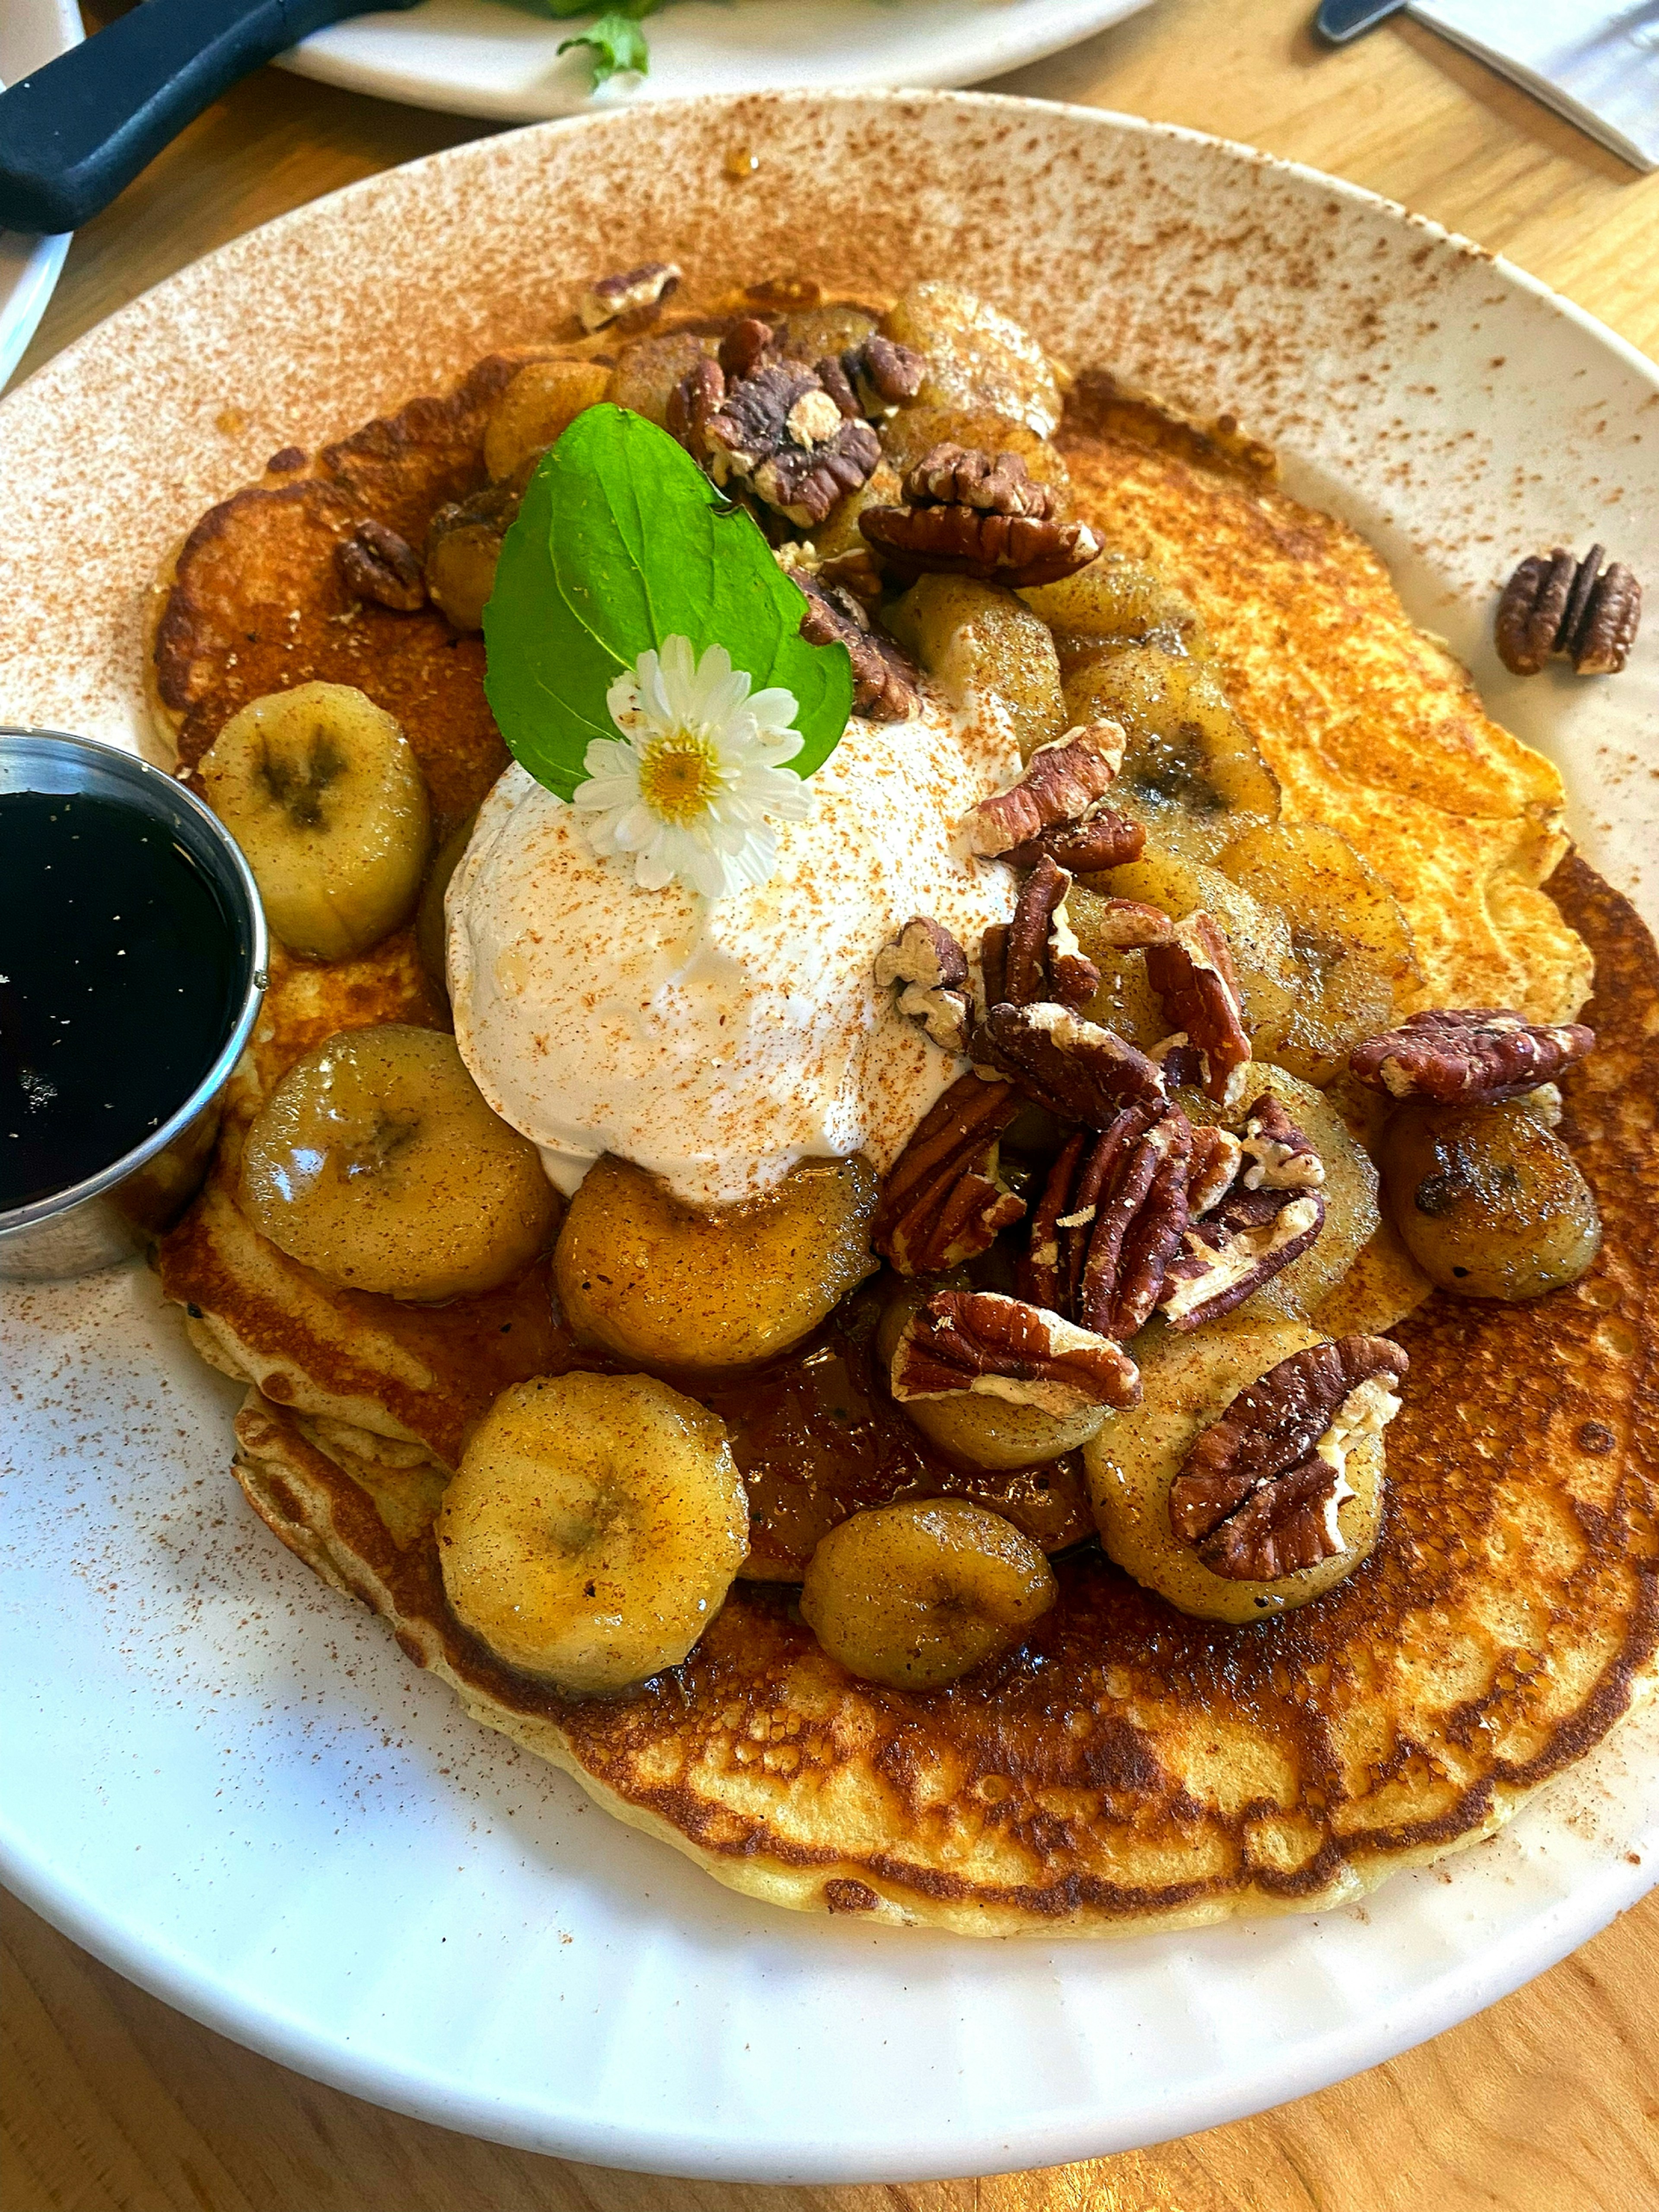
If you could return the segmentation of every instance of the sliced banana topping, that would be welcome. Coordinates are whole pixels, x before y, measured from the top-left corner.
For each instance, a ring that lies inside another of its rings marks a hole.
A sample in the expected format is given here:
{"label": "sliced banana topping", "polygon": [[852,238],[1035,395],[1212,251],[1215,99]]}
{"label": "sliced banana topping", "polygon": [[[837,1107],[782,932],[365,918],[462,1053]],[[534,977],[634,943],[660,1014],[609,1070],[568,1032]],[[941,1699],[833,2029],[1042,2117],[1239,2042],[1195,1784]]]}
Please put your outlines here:
{"label": "sliced banana topping", "polygon": [[850,1672],[866,1680],[913,1690],[939,1687],[1008,1650],[1055,1601],[1058,1587],[1042,1551],[1000,1516],[962,1500],[895,1504],[855,1514],[823,1538],[807,1566],[800,1601],[801,1613],[828,1651]]}
{"label": "sliced banana topping", "polygon": [[542,1250],[553,1226],[557,1205],[534,1147],[488,1108],[449,1036],[400,1024],[342,1032],[305,1056],[284,1076],[252,1123],[244,1148],[240,1189],[242,1208],[267,1237],[291,1257],[348,1287],[431,1303],[476,1293],[505,1281]]}
{"label": "sliced banana topping", "polygon": [[428,795],[419,765],[396,720],[353,687],[313,682],[252,701],[228,720],[198,769],[209,802],[233,835],[252,870],[271,931],[290,951],[316,960],[339,960],[364,951],[404,920],[415,903],[432,842]]}
{"label": "sliced banana topping", "polygon": [[579,1694],[622,1690],[684,1660],[720,1606],[749,1546],[748,1501],[720,1419],[654,1378],[574,1373],[515,1384],[497,1399],[473,1436],[445,1498],[437,1528],[445,1589],[457,1617],[503,1660]]}

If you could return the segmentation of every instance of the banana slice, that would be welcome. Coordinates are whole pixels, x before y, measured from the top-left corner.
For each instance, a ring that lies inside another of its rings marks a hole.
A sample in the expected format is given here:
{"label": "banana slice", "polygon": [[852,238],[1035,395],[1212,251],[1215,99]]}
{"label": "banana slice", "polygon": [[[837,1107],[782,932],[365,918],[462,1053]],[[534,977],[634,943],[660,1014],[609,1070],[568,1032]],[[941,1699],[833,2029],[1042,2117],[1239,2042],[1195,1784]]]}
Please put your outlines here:
{"label": "banana slice", "polygon": [[1189,1615],[1236,1624],[1260,1620],[1300,1606],[1351,1574],[1373,1548],[1381,1526],[1385,1450],[1380,1436],[1364,1436],[1348,1450],[1343,1472],[1351,1492],[1336,1510],[1343,1550],[1310,1567],[1267,1583],[1225,1577],[1212,1572],[1171,1527],[1169,1493],[1200,1433],[1213,1423],[1238,1394],[1294,1352],[1329,1340],[1295,1321],[1252,1316],[1246,1310],[1185,1336],[1155,1321],[1134,1340],[1144,1391],[1140,1406],[1111,1418],[1084,1451],[1090,1489],[1103,1547],[1116,1564]]}
{"label": "banana slice", "polygon": [[317,960],[337,961],[365,951],[404,919],[415,903],[431,843],[428,799],[420,767],[397,721],[357,689],[311,682],[250,702],[228,721],[198,769],[209,801],[242,849],[256,879],[270,929],[290,951]]}
{"label": "banana slice", "polygon": [[578,1692],[616,1692],[683,1662],[721,1604],[748,1547],[748,1505],[723,1423],[703,1407],[653,1378],[574,1372],[513,1385],[496,1400],[470,1441],[438,1518],[439,1558],[448,1601],[460,1620],[506,1662]]}
{"label": "banana slice", "polygon": [[1042,1551],[1002,1516],[963,1500],[895,1504],[855,1514],[822,1539],[807,1566],[800,1599],[800,1611],[827,1651],[854,1675],[892,1686],[925,1690],[941,1686],[1012,1648],[1057,1599],[1057,1583]]}
{"label": "banana slice", "polygon": [[255,1118],[244,1146],[240,1192],[243,1209],[273,1244],[328,1279],[355,1289],[432,1303],[479,1292],[506,1280],[541,1251],[553,1225],[556,1203],[534,1147],[487,1107],[448,1035],[398,1024],[340,1032],[290,1068]]}
{"label": "banana slice", "polygon": [[604,398],[611,374],[608,367],[597,362],[562,360],[532,362],[522,368],[492,406],[486,422],[483,445],[484,466],[491,481],[525,480],[543,452],[554,444],[576,415]]}
{"label": "banana slice", "polygon": [[869,1230],[878,1195],[875,1175],[863,1158],[802,1162],[771,1194],[749,1204],[702,1214],[677,1203],[658,1177],[609,1155],[590,1170],[570,1206],[555,1255],[556,1284],[564,1314],[579,1336],[633,1360],[672,1371],[706,1371],[749,1365],[783,1352],[809,1333],[877,1265],[869,1250]]}

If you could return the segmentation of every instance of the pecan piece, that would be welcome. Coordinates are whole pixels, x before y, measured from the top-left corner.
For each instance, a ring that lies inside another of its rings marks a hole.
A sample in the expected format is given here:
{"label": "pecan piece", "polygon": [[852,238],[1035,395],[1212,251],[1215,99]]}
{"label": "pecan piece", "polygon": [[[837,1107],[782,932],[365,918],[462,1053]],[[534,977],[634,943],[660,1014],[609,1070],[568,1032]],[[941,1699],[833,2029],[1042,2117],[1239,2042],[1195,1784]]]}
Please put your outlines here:
{"label": "pecan piece", "polygon": [[1553,1080],[1595,1048],[1595,1031],[1581,1024],[1534,1025],[1513,1009],[1430,1010],[1413,1014],[1400,1027],[1366,1042],[1350,1054],[1350,1069],[1359,1080],[1396,1098],[1422,1094],[1443,1103],[1484,1103],[1521,1097]]}
{"label": "pecan piece", "polygon": [[755,317],[742,317],[724,334],[716,359],[722,372],[728,379],[739,380],[752,374],[775,350],[775,332],[771,324]]}
{"label": "pecan piece", "polygon": [[958,574],[1017,587],[1054,582],[1078,571],[1097,557],[1101,543],[1085,522],[987,513],[964,505],[927,507],[872,506],[860,514],[859,528],[890,575],[907,584],[928,573]]}
{"label": "pecan piece", "polygon": [[1024,459],[1009,452],[992,456],[946,441],[933,447],[912,467],[903,481],[902,491],[910,507],[960,505],[1003,517],[1029,517],[1047,520],[1054,514],[1056,501],[1051,487],[1030,477]]}
{"label": "pecan piece", "polygon": [[856,393],[864,412],[872,418],[890,414],[894,407],[917,396],[927,372],[927,363],[925,356],[876,331],[856,346],[842,353],[840,365]]}
{"label": "pecan piece", "polygon": [[874,967],[875,981],[882,989],[899,985],[899,1012],[921,1022],[927,1035],[944,1049],[960,1054],[965,1053],[972,1005],[966,956],[955,937],[930,917],[914,917],[904,925],[898,937],[878,953]]}
{"label": "pecan piece", "polygon": [[585,331],[592,334],[627,313],[659,307],[678,286],[683,273],[678,264],[653,261],[629,270],[611,275],[597,281],[584,292],[578,301],[577,313]]}
{"label": "pecan piece", "polygon": [[359,599],[370,599],[394,611],[414,612],[425,604],[427,593],[422,562],[411,546],[396,532],[370,518],[359,522],[349,538],[337,544],[336,559],[346,587]]}
{"label": "pecan piece", "polygon": [[[988,1002],[1023,1006],[1047,1001],[1076,1009],[1088,1003],[1100,987],[1099,971],[1082,953],[1066,916],[1064,902],[1073,878],[1045,855],[1023,887],[1006,932],[993,943],[991,963],[987,969],[982,949],[981,965],[987,973]],[[999,984],[996,1000],[988,998],[992,981]]]}
{"label": "pecan piece", "polygon": [[[1045,854],[1074,874],[1097,873],[1139,860],[1146,845],[1146,827],[1100,800],[1079,821],[1057,824],[1000,855],[1015,869],[1033,868]],[[1130,905],[1133,902],[1112,902],[1115,905]]]}
{"label": "pecan piece", "polygon": [[[677,392],[668,425],[706,465],[716,483],[724,486],[733,477],[750,486],[760,499],[803,529],[822,521],[838,500],[868,480],[881,456],[874,430],[862,420],[848,421],[814,371],[796,363],[766,359],[745,375],[728,380],[718,362],[693,369]],[[723,387],[715,404],[708,368],[712,366]]]}
{"label": "pecan piece", "polygon": [[974,1392],[1038,1407],[1062,1419],[1098,1405],[1123,1408],[1139,1402],[1139,1370],[1118,1344],[1021,1300],[993,1292],[942,1291],[933,1297],[907,1322],[893,1355],[890,1387],[897,1401]]}
{"label": "pecan piece", "polygon": [[1224,933],[1208,914],[1200,910],[1176,924],[1168,940],[1148,947],[1146,957],[1147,975],[1173,1026],[1203,1055],[1205,1094],[1220,1103],[1227,1099],[1232,1071],[1249,1063],[1253,1054]]}
{"label": "pecan piece", "polygon": [[1109,787],[1121,766],[1126,734],[1116,722],[1102,721],[1072,728],[1060,738],[1035,750],[1014,785],[979,802],[963,823],[962,836],[969,852],[991,857],[1007,854],[1052,827],[1079,823]]}
{"label": "pecan piece", "polygon": [[1013,1087],[968,1074],[945,1091],[918,1127],[884,1182],[872,1233],[874,1247],[903,1275],[942,1271],[988,1249],[1000,1230],[1024,1218],[1024,1203],[997,1182],[1000,1137],[1021,1109],[1022,1100]]}
{"label": "pecan piece", "polygon": [[[1159,1306],[1174,1329],[1185,1334],[1235,1309],[1311,1246],[1323,1229],[1326,1215],[1324,1163],[1272,1093],[1264,1093],[1248,1112],[1243,1141],[1217,1132],[1225,1145],[1203,1164],[1203,1188],[1197,1173],[1189,1170],[1188,1200],[1190,1216],[1179,1258],[1170,1260]],[[1224,1157],[1237,1163],[1235,1176],[1218,1194],[1212,1194]]]}
{"label": "pecan piece", "polygon": [[1386,1338],[1352,1336],[1291,1354],[1239,1394],[1195,1443],[1169,1495],[1170,1523],[1212,1571],[1229,1578],[1269,1581],[1301,1571],[1345,1550],[1337,1510],[1352,1491],[1345,1474],[1346,1455],[1364,1437],[1378,1435],[1400,1407],[1392,1385],[1407,1371],[1407,1355]]}
{"label": "pecan piece", "polygon": [[1568,550],[1557,547],[1549,556],[1534,556],[1521,562],[1501,595],[1495,621],[1495,641],[1500,659],[1513,673],[1526,676],[1540,673],[1553,654],[1566,657],[1580,676],[1614,673],[1623,669],[1639,627],[1642,598],[1640,584],[1626,565],[1616,562],[1601,569],[1606,549],[1596,544],[1581,562]]}
{"label": "pecan piece", "polygon": [[1164,1086],[1156,1063],[1112,1030],[1088,1021],[1058,1003],[1042,1003],[1019,1007],[1006,1003],[991,1004],[972,1043],[975,1059],[995,1068],[1064,1121],[1103,1129],[1126,1104],[1162,1103]]}
{"label": "pecan piece", "polygon": [[872,720],[886,722],[908,719],[920,698],[919,674],[895,643],[872,632],[864,608],[849,590],[792,562],[784,570],[807,597],[808,605],[799,629],[801,636],[814,644],[843,643],[853,663],[854,713]]}
{"label": "pecan piece", "polygon": [[1126,1341],[1149,1319],[1163,1290],[1167,1266],[1178,1250],[1188,1218],[1188,1181],[1193,1130],[1178,1107],[1126,1108],[1092,1142],[1081,1132],[1068,1140],[1053,1165],[1033,1217],[1030,1242],[1016,1271],[1020,1295],[1064,1313],[1104,1337]]}
{"label": "pecan piece", "polygon": [[1244,1165],[1244,1152],[1239,1139],[1224,1128],[1209,1125],[1198,1125],[1194,1127],[1192,1153],[1189,1164],[1188,1198],[1189,1215],[1195,1220],[1211,1211],[1231,1188]]}

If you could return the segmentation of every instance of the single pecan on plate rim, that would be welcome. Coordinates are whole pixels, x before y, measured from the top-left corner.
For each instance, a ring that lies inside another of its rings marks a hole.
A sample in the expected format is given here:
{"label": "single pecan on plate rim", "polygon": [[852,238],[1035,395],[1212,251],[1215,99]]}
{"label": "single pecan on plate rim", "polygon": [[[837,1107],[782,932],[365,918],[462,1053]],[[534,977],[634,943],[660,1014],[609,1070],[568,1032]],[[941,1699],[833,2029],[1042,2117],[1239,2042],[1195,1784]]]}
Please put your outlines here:
{"label": "single pecan on plate rim", "polygon": [[890,1378],[897,1401],[976,1392],[1066,1418],[1097,1407],[1123,1408],[1139,1402],[1139,1370],[1117,1343],[1076,1326],[1060,1315],[997,1292],[946,1291],[934,1295],[907,1321],[894,1353]]}
{"label": "single pecan on plate rim", "polygon": [[1164,1286],[1167,1267],[1178,1251],[1188,1218],[1187,1190],[1193,1131],[1180,1108],[1161,1104],[1126,1108],[1100,1133],[1077,1131],[1066,1141],[1052,1165],[1032,1217],[1029,1243],[1018,1265],[1015,1285],[1023,1298],[1060,1312],[1102,1337],[1126,1342],[1150,1319]]}
{"label": "single pecan on plate rim", "polygon": [[1407,1371],[1407,1354],[1387,1339],[1356,1334],[1292,1353],[1240,1392],[1195,1442],[1169,1494],[1171,1527],[1212,1572],[1227,1578],[1269,1582],[1302,1571],[1346,1550],[1338,1509],[1353,1492],[1345,1474],[1348,1453],[1364,1438],[1378,1435],[1400,1407],[1392,1386]]}
{"label": "single pecan on plate rim", "polygon": [[874,965],[875,981],[883,989],[898,987],[898,1011],[920,1023],[933,1041],[948,1052],[965,1054],[973,1008],[969,968],[964,951],[953,935],[931,917],[917,916],[906,922],[897,937],[878,952]]}
{"label": "single pecan on plate rim", "polygon": [[1495,621],[1495,641],[1500,658],[1511,672],[1526,677],[1540,673],[1553,656],[1568,658],[1577,675],[1615,674],[1623,669],[1639,627],[1642,602],[1641,585],[1627,565],[1615,562],[1602,568],[1606,549],[1596,544],[1581,562],[1568,549],[1556,547],[1549,556],[1532,556],[1519,563],[1501,595]]}
{"label": "single pecan on plate rim", "polygon": [[1595,1048],[1595,1031],[1582,1024],[1535,1025],[1514,1009],[1428,1009],[1357,1048],[1350,1056],[1350,1069],[1360,1081],[1397,1099],[1422,1095],[1442,1103],[1486,1103],[1522,1097],[1551,1082]]}
{"label": "single pecan on plate rim", "polygon": [[576,308],[584,330],[592,334],[624,316],[658,307],[678,287],[683,273],[678,264],[652,261],[631,270],[610,275],[595,282],[580,296]]}
{"label": "single pecan on plate rim", "polygon": [[1000,1137],[1022,1109],[1023,1099],[1012,1084],[988,1082],[969,1073],[946,1091],[922,1120],[883,1183],[872,1233],[874,1248],[902,1275],[941,1272],[989,1249],[1000,1231],[1024,1218],[1024,1202],[1001,1185],[997,1175]]}

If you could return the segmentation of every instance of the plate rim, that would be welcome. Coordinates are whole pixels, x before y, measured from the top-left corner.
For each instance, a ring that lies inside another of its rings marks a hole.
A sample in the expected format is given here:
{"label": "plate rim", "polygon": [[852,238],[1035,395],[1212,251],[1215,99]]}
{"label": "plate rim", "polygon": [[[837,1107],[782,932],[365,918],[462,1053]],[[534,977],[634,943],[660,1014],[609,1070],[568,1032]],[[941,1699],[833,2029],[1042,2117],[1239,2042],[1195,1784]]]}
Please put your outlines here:
{"label": "plate rim", "polygon": [[[1659,1863],[1644,1832],[1639,1867],[1621,1859],[1583,1876],[1565,1893],[1378,2016],[1342,2025],[1280,2054],[1248,2078],[1230,2072],[1225,2093],[1196,2083],[1152,2110],[1145,2103],[1091,2132],[1079,2118],[1036,2122],[1018,2137],[958,2134],[950,2151],[933,2136],[922,2148],[932,2154],[886,2156],[878,2168],[819,2142],[788,2167],[744,2163],[742,2139],[659,2135],[647,2141],[640,2126],[562,2125],[556,2136],[525,2112],[378,2057],[361,2057],[267,2008],[255,2010],[184,1963],[167,1940],[129,1940],[93,1898],[34,1858],[7,1819],[0,1819],[0,1881],[61,1931],[139,1986],[230,2039],[343,2092],[436,2124],[538,2152],[639,2171],[732,2180],[843,2183],[933,2179],[1096,2157],[1196,2131],[1321,2089],[1434,2036],[1547,1970],[1659,1881]],[[1594,315],[1516,264],[1385,196],[1306,165],[1208,133],[1079,103],[1038,102],[1005,94],[852,89],[708,95],[618,112],[551,118],[521,126],[526,132],[575,131],[683,110],[765,101],[781,107],[911,103],[1062,115],[1094,127],[1177,140],[1276,171],[1388,215],[1500,270],[1504,280],[1565,316],[1659,392],[1659,366]],[[368,195],[398,170],[357,180],[237,238],[165,279],[62,349],[37,375],[67,368],[159,291],[350,194]],[[415,172],[470,157],[494,139],[467,141],[401,166]],[[1267,1923],[1246,1917],[1229,1924],[1243,1930]]]}

